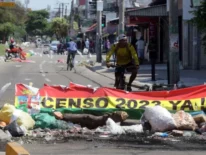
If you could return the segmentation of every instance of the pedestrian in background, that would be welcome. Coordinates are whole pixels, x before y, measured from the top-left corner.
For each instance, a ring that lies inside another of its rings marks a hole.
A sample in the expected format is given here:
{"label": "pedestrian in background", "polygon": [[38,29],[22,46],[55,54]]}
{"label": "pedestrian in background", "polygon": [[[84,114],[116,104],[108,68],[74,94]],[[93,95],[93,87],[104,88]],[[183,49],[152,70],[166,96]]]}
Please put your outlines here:
{"label": "pedestrian in background", "polygon": [[110,50],[111,46],[111,44],[109,40],[110,39],[107,39],[106,44],[106,53]]}
{"label": "pedestrian in background", "polygon": [[139,40],[138,40],[136,44],[137,46],[137,50],[140,62],[140,64],[142,64],[144,60],[144,56],[145,42],[142,36],[141,36]]}

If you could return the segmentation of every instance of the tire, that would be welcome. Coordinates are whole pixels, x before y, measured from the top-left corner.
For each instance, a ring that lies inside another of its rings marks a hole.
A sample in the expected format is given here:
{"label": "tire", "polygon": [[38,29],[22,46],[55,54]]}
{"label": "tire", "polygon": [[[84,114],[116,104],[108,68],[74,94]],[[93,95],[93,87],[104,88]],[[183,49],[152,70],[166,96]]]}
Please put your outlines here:
{"label": "tire", "polygon": [[118,78],[117,76],[116,89],[125,90],[125,86],[124,75],[120,75]]}
{"label": "tire", "polygon": [[19,54],[20,59],[22,60],[26,60],[27,59],[23,56],[21,55],[23,54]]}

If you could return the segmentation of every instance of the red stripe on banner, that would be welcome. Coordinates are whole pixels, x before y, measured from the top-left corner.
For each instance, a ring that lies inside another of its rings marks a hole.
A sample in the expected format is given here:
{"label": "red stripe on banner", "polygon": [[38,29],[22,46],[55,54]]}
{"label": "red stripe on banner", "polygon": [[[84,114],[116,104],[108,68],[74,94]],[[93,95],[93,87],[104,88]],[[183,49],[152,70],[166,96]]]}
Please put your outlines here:
{"label": "red stripe on banner", "polygon": [[[128,93],[124,91],[118,90],[112,88],[108,88],[104,87],[100,88],[95,91],[93,89],[83,86],[74,84],[70,84],[68,88],[64,88],[60,86],[54,86],[44,85],[42,89],[41,87],[39,90],[39,95],[41,96],[45,96],[59,98],[78,98],[99,97],[103,97],[107,96],[114,97],[118,97],[131,99],[142,100],[181,100],[190,99],[201,98],[206,97],[206,85],[202,85],[188,88],[181,89],[170,91],[165,91],[145,92],[134,92]],[[28,95],[29,90],[22,84],[17,84],[16,87],[15,96],[24,96]]]}

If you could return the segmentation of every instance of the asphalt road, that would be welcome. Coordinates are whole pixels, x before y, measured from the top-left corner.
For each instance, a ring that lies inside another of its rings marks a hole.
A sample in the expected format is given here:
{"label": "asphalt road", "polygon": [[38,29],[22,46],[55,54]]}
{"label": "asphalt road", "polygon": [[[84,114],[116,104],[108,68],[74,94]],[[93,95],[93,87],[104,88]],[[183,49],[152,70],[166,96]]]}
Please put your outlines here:
{"label": "asphalt road", "polygon": [[[69,71],[66,70],[66,64],[62,63],[63,62],[58,62],[58,60],[62,61],[66,61],[66,55],[39,55],[39,54],[29,58],[29,60],[35,61],[32,63],[26,62],[22,63],[18,62],[0,62],[0,87],[3,87],[6,83],[11,83],[11,85],[6,91],[0,99],[0,104],[1,106],[6,103],[10,103],[13,104],[14,100],[15,84],[20,83],[28,84],[32,82],[34,87],[41,88],[44,84],[57,85],[67,85],[71,82],[83,85],[91,85],[92,87],[96,87],[105,86],[112,87],[114,82],[112,80],[94,73],[83,66],[76,64],[75,70]],[[82,58],[81,56],[77,55],[76,60],[79,62],[86,61],[87,57]],[[42,49],[34,49],[34,52],[41,53]]]}
{"label": "asphalt road", "polygon": [[[33,56],[28,59],[34,61],[33,63],[5,62],[0,62],[0,87],[1,87],[8,83],[11,83],[10,87],[4,93],[0,99],[0,107],[7,103],[13,104],[14,102],[15,84],[20,83],[28,84],[33,82],[33,86],[39,88],[43,86],[43,84],[58,85],[67,85],[71,82],[83,85],[90,85],[93,87],[98,87],[105,86],[112,87],[114,82],[113,80],[107,78],[93,72],[89,70],[82,66],[76,65],[75,71],[66,71],[66,64],[57,61],[59,60],[61,61],[66,60],[66,55],[43,55],[41,49],[34,49],[34,52],[38,53],[38,55]],[[33,155],[52,155],[56,154],[61,155],[81,155],[93,154],[100,155],[110,154],[113,155],[118,155],[122,154],[127,155],[137,155],[141,154],[146,155],[156,155],[154,154],[163,155],[176,155],[174,154],[183,155],[198,155],[206,153],[196,150],[197,151],[184,151],[172,150],[168,151],[164,149],[151,150],[151,146],[139,145],[141,146],[136,145],[132,147],[128,144],[123,145],[113,143],[111,144],[107,142],[101,143],[94,141],[72,141],[72,140],[65,143],[57,144],[24,144],[24,147]],[[76,61],[83,61],[87,59],[86,57],[77,56]]]}

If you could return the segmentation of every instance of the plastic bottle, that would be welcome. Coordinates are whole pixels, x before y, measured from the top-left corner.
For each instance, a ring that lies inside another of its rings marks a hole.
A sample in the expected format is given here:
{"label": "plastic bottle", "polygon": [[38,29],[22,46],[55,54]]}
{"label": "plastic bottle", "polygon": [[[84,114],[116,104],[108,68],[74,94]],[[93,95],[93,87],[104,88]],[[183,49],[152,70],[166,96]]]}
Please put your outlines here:
{"label": "plastic bottle", "polygon": [[167,137],[170,136],[166,133],[163,133],[157,132],[153,135],[161,137]]}

